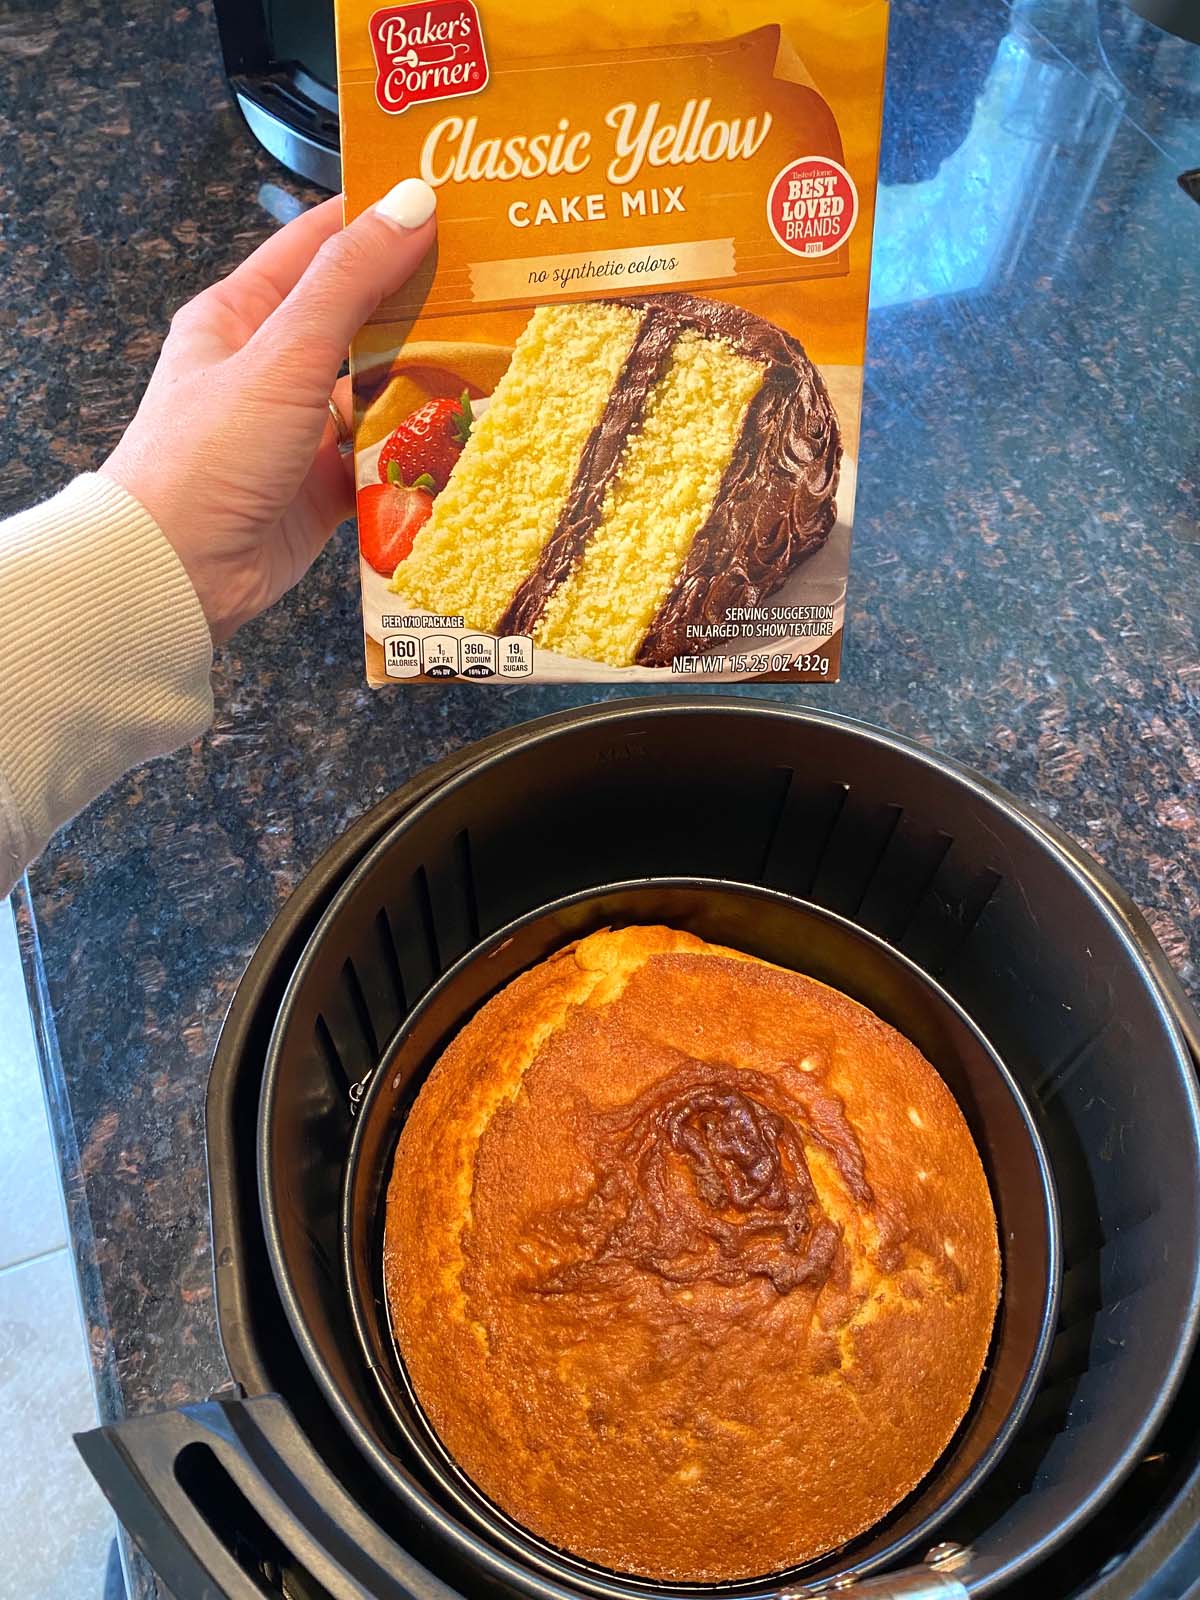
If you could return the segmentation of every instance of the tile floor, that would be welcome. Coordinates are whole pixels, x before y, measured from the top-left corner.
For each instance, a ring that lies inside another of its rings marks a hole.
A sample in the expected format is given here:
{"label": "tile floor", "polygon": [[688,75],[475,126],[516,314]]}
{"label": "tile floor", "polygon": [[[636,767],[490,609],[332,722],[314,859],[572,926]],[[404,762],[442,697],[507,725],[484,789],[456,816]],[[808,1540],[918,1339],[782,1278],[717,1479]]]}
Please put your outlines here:
{"label": "tile floor", "polygon": [[94,1424],[96,1412],[78,1302],[73,1259],[68,1249],[57,1165],[50,1135],[9,901],[0,899],[0,1446],[4,1463],[0,1478],[0,1600],[114,1600],[124,1592],[113,1550],[114,1518],[71,1443],[71,1433]]}

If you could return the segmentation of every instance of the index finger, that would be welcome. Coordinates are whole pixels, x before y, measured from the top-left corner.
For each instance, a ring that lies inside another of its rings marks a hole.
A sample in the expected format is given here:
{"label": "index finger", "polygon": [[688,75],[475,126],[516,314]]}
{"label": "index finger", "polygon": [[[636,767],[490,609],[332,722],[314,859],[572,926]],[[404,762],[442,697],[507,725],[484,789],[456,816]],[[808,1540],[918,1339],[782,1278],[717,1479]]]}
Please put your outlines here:
{"label": "index finger", "polygon": [[421,179],[404,179],[379,201],[326,240],[287,298],[247,343],[245,352],[257,361],[260,371],[283,379],[295,392],[308,391],[324,405],[340,365],[355,335],[382,301],[396,292],[414,275],[434,243],[436,195]]}
{"label": "index finger", "polygon": [[343,201],[340,193],[308,209],[276,231],[207,292],[245,320],[248,332],[260,326],[278,307],[297,284],[323,244],[342,228]]}

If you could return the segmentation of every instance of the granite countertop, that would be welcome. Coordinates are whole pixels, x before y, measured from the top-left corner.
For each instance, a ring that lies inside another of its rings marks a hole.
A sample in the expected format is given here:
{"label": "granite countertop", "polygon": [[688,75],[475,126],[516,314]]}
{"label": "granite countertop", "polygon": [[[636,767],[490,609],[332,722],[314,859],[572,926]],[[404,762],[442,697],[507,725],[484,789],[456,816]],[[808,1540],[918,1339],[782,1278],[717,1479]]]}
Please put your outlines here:
{"label": "granite countertop", "polygon": [[[896,0],[847,645],[839,686],[746,691],[862,716],[968,762],[1053,818],[1109,867],[1143,909],[1189,990],[1200,996],[1200,319],[1200,210],[1176,179],[1200,161],[1200,53],[1135,20],[1118,1]],[[372,693],[363,684],[353,530],[343,529],[301,588],[217,655],[215,726],[188,750],[129,776],[64,832],[30,874],[19,916],[53,1103],[102,1412],[109,1419],[202,1397],[227,1380],[213,1314],[202,1107],[211,1053],[242,969],[277,911],[321,850],[366,808],[431,761],[504,725],[598,696],[581,691],[434,687]],[[315,196],[253,145],[231,105],[205,0],[62,0],[0,21],[0,321],[7,348],[8,445],[0,513],[12,511],[101,460],[136,403],[172,310]]]}

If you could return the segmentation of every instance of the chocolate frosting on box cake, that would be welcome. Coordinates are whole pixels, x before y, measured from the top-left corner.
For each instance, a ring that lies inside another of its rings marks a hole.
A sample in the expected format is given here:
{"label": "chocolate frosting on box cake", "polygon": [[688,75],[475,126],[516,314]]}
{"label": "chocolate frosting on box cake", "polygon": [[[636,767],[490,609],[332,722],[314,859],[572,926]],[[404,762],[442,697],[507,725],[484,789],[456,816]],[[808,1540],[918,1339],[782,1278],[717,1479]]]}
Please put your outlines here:
{"label": "chocolate frosting on box cake", "polygon": [[731,608],[757,605],[780,587],[797,564],[824,544],[837,520],[836,495],[842,451],[840,431],[825,383],[797,339],[740,307],[683,293],[662,293],[611,301],[645,313],[643,322],[601,419],[589,438],[554,534],[496,626],[497,633],[532,633],[557,588],[571,575],[600,523],[609,485],[617,472],[629,436],[637,431],[648,397],[663,373],[678,335],[686,328],[722,342],[764,368],[763,384],[751,402],[717,495],[683,565],[641,643],[635,662],[642,666],[668,666],[673,656],[700,653],[709,647],[705,639],[688,637],[688,625],[724,623]]}

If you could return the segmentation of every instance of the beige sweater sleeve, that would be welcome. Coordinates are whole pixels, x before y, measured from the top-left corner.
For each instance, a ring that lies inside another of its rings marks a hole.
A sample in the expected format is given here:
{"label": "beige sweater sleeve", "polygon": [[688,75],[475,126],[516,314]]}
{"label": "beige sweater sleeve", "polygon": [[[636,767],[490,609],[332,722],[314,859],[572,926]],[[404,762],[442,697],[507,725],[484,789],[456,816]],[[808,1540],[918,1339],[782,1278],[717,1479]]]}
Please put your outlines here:
{"label": "beige sweater sleeve", "polygon": [[85,475],[45,503],[0,523],[0,898],[61,825],[130,768],[190,740],[206,728],[212,719],[211,639],[198,599],[174,550],[139,501],[101,475]]}

